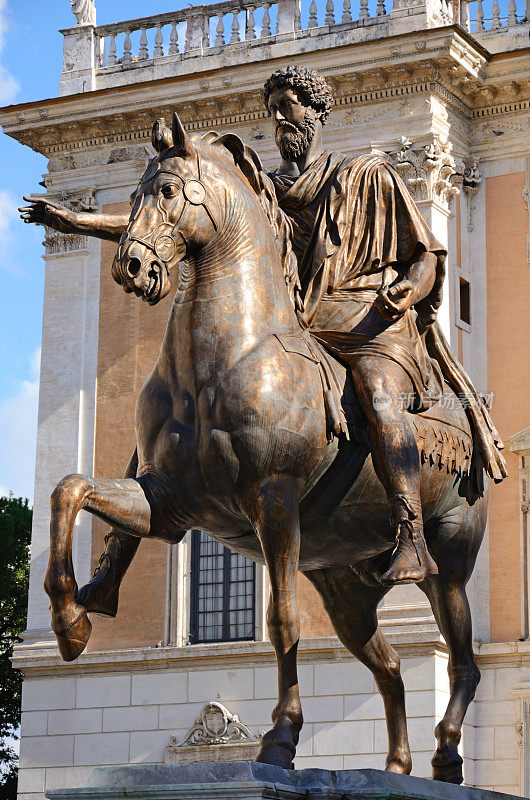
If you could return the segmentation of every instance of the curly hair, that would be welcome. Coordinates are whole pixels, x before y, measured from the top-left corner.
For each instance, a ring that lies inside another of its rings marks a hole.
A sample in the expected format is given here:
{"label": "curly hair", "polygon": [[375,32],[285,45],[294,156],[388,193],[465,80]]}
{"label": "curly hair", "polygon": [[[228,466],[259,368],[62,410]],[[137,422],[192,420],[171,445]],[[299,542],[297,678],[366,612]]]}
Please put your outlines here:
{"label": "curly hair", "polygon": [[314,71],[302,67],[288,66],[274,72],[264,85],[264,99],[267,109],[270,95],[274,91],[285,87],[289,87],[296,91],[302,101],[314,109],[323,126],[329,116],[333,101],[332,90],[321,75]]}

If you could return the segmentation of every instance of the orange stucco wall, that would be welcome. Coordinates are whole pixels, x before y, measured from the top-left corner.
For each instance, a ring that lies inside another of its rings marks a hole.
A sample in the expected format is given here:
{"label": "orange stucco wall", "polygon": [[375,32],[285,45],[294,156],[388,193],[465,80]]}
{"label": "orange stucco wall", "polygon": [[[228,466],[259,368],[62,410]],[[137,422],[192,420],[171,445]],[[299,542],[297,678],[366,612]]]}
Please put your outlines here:
{"label": "orange stucco wall", "polygon": [[[528,346],[530,335],[528,308],[529,286],[529,269],[526,252],[526,238],[528,231],[528,212],[525,208],[522,194],[525,181],[524,172],[486,178],[487,335],[488,390],[494,393],[492,412],[495,425],[504,441],[528,425],[530,384],[530,373],[528,369]],[[492,487],[490,506],[490,612],[492,641],[515,640],[521,636],[521,555],[517,456],[505,450],[510,477],[500,485]]]}

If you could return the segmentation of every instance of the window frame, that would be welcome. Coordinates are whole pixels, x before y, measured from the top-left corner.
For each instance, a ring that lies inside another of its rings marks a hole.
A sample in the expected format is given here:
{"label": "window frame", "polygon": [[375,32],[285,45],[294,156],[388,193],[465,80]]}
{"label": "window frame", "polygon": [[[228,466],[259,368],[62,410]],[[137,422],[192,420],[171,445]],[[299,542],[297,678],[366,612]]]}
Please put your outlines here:
{"label": "window frame", "polygon": [[222,550],[223,563],[222,590],[222,631],[221,638],[203,640],[199,639],[199,622],[200,618],[199,605],[199,573],[201,536],[203,532],[198,529],[192,529],[190,533],[191,542],[190,547],[190,586],[189,603],[190,611],[188,640],[190,645],[253,641],[256,641],[257,593],[256,563],[247,558],[252,568],[253,597],[252,610],[252,620],[249,624],[251,635],[243,637],[230,637],[230,579],[231,559],[238,554],[218,542]]}

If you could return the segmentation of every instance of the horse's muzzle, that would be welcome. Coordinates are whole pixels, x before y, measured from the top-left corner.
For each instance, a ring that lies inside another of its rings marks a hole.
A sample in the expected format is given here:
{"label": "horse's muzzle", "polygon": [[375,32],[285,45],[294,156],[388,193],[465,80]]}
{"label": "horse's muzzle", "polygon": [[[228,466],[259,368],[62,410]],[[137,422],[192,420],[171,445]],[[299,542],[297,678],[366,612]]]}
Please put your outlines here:
{"label": "horse's muzzle", "polygon": [[122,286],[125,292],[134,294],[149,304],[154,305],[167,295],[170,289],[169,274],[168,267],[151,251],[141,243],[133,241],[126,247],[121,246],[115,258],[112,270],[112,275],[115,281]]}

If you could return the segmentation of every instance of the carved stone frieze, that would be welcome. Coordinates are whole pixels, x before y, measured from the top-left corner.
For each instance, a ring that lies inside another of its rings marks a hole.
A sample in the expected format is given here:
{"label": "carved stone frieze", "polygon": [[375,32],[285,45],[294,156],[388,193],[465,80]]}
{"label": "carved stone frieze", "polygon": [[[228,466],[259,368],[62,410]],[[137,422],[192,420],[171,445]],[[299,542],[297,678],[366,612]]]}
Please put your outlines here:
{"label": "carved stone frieze", "polygon": [[46,255],[53,255],[61,253],[80,251],[86,248],[86,237],[75,234],[66,234],[46,227],[44,243]]}
{"label": "carved stone frieze", "polygon": [[416,147],[408,138],[402,137],[399,141],[400,147],[398,151],[390,154],[396,170],[400,174],[415,201],[435,201],[447,208],[453,196],[459,194],[461,185],[463,181],[463,175],[457,171],[455,159],[452,154],[452,146],[450,142],[442,142],[438,139],[428,145]]}

